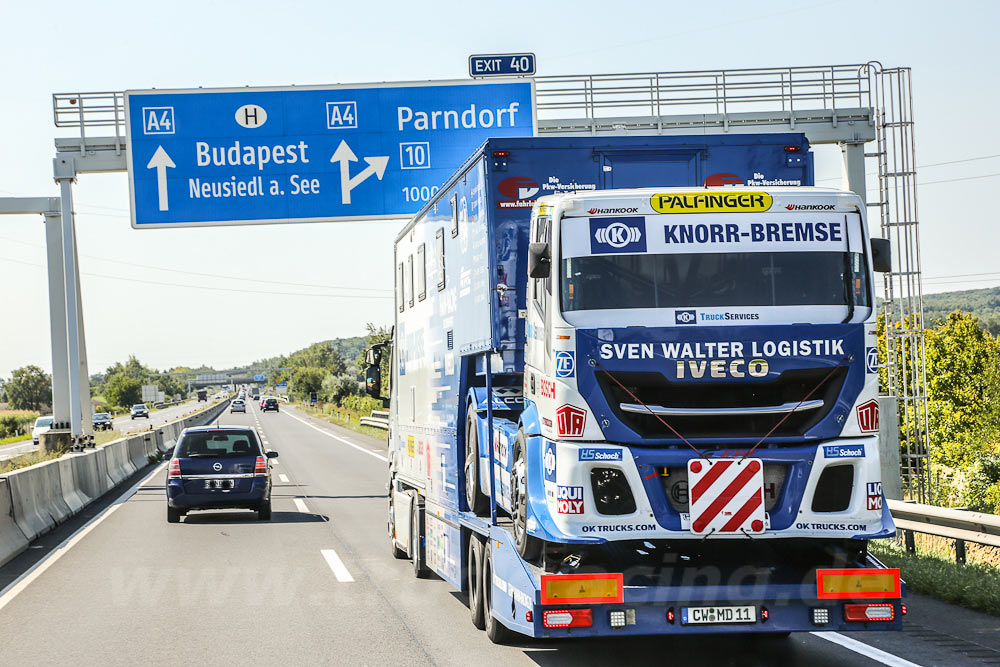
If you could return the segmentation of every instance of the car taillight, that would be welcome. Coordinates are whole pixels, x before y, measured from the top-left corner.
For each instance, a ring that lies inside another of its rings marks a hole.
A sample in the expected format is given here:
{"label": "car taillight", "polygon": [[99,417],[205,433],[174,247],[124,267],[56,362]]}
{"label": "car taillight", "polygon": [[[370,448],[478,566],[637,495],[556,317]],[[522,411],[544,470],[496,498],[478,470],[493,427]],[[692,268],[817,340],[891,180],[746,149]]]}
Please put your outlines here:
{"label": "car taillight", "polygon": [[890,621],[894,620],[895,614],[895,609],[893,604],[887,603],[874,603],[872,604],[846,604],[844,607],[844,616],[846,621]]}
{"label": "car taillight", "polygon": [[180,463],[178,459],[171,459],[169,466],[168,478],[180,478],[181,476]]}
{"label": "car taillight", "polygon": [[592,609],[568,609],[566,610],[559,610],[545,611],[543,615],[543,625],[548,628],[577,627],[591,627],[593,623]]}
{"label": "car taillight", "polygon": [[256,457],[255,474],[267,474],[265,458],[261,456]]}

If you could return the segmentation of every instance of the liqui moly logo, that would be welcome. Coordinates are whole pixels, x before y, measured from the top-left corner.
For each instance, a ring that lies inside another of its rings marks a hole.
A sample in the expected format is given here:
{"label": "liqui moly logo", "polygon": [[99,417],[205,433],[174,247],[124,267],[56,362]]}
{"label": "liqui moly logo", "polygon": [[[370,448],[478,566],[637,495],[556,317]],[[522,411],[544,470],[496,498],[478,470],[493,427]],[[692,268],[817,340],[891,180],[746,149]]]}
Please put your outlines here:
{"label": "liqui moly logo", "polygon": [[879,408],[877,400],[873,399],[862,404],[857,407],[857,417],[860,430],[865,433],[874,433],[879,431]]}
{"label": "liqui moly logo", "polygon": [[559,485],[557,488],[557,512],[560,514],[584,514],[583,486],[567,486]]}
{"label": "liqui moly logo", "polygon": [[557,421],[557,432],[559,436],[568,437],[581,437],[584,433],[587,411],[572,405],[566,404],[557,409],[556,413]]}

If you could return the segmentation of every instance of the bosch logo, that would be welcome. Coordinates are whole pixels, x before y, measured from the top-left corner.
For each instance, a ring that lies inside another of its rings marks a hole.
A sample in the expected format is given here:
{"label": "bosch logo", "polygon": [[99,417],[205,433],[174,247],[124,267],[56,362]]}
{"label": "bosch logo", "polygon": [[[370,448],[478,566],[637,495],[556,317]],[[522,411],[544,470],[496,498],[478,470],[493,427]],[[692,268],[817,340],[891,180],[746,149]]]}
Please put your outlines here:
{"label": "bosch logo", "polygon": [[835,209],[835,206],[831,204],[788,204],[784,207],[788,210],[815,211],[831,211]]}
{"label": "bosch logo", "polygon": [[631,208],[604,208],[606,209],[595,208],[589,209],[588,212],[591,215],[597,215],[601,214],[606,215],[634,214],[638,212],[638,207],[633,207]]}
{"label": "bosch logo", "polygon": [[622,252],[646,252],[645,221],[644,217],[633,217],[631,218],[591,218],[591,249],[594,254]]}
{"label": "bosch logo", "polygon": [[694,324],[697,320],[697,311],[693,310],[675,310],[675,324]]}
{"label": "bosch logo", "polygon": [[506,197],[513,199],[525,199],[533,197],[539,192],[540,187],[538,183],[531,178],[518,176],[514,176],[503,180],[498,185],[498,191]]}

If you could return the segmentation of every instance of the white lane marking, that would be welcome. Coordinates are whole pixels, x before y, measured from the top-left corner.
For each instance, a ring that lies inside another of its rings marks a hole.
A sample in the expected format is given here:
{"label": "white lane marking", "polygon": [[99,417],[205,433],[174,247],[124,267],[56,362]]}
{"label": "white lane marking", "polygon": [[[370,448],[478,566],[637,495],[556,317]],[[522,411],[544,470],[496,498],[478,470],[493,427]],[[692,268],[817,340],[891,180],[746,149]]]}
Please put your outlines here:
{"label": "white lane marking", "polygon": [[289,483],[289,479],[286,475],[282,474],[279,474],[279,478],[281,482],[285,483]]}
{"label": "white lane marking", "polygon": [[350,573],[334,549],[322,549],[321,553],[325,559],[339,582],[353,582],[354,580]]}
{"label": "white lane marking", "polygon": [[136,493],[141,486],[167,465],[168,461],[164,461],[115,500],[107,507],[68,537],[44,557],[16,579],[0,592],[0,611],[35,580],[54,564],[74,546]]}
{"label": "white lane marking", "polygon": [[847,649],[869,658],[881,664],[893,667],[921,667],[916,663],[912,662],[835,632],[811,632],[812,635],[839,645]]}
{"label": "white lane marking", "polygon": [[329,437],[371,456],[372,456],[384,462],[388,462],[387,458],[381,455],[366,449],[362,447],[311,424],[285,411],[285,415]]}
{"label": "white lane marking", "polygon": [[311,513],[308,508],[305,504],[303,500],[299,498],[295,498],[294,503],[299,511],[302,513],[309,514]]}

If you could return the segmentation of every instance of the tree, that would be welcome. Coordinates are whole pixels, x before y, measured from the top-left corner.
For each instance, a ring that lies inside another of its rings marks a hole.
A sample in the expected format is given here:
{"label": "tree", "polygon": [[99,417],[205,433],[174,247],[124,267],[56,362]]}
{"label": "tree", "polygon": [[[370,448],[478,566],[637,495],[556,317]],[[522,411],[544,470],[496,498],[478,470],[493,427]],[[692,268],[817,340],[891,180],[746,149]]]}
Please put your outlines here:
{"label": "tree", "polygon": [[141,381],[131,377],[122,372],[110,374],[109,375],[105,384],[104,395],[105,400],[109,403],[121,407],[128,407],[139,402],[141,398]]}
{"label": "tree", "polygon": [[320,392],[323,386],[323,382],[328,373],[324,369],[315,367],[299,367],[292,372],[291,391],[297,396],[301,398],[308,398],[309,394],[313,392]]}
{"label": "tree", "polygon": [[38,410],[44,405],[51,405],[52,397],[52,384],[51,377],[35,364],[13,370],[11,378],[4,385],[10,407],[16,409]]}

